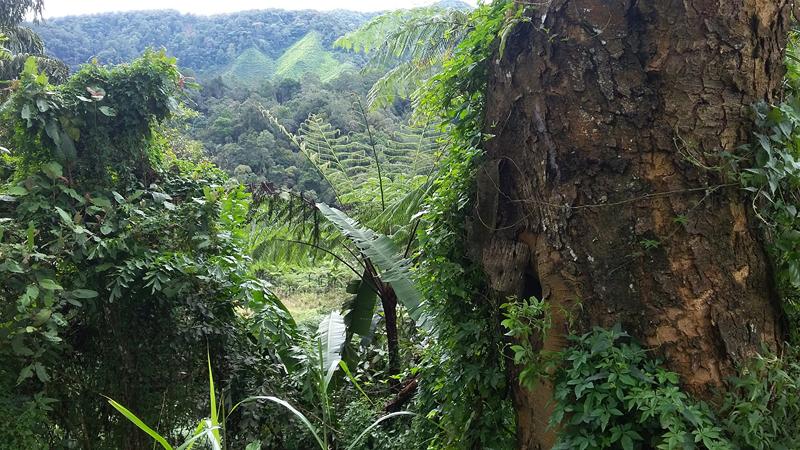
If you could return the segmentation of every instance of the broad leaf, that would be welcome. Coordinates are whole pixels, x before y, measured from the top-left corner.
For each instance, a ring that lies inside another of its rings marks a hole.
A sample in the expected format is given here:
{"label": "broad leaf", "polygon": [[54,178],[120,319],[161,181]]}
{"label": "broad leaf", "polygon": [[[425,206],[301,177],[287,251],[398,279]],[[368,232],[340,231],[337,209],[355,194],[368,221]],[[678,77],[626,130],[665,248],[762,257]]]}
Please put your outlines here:
{"label": "broad leaf", "polygon": [[365,272],[361,279],[354,281],[352,294],[356,294],[346,306],[348,310],[344,316],[344,320],[350,332],[364,336],[370,333],[371,329],[372,321],[375,311],[377,300],[377,294],[374,287],[370,283],[365,280],[369,275]]}
{"label": "broad leaf", "polygon": [[320,322],[318,333],[319,335],[319,342],[322,354],[322,363],[324,368],[327,369],[341,360],[341,352],[346,339],[346,329],[343,316],[334,310]]}
{"label": "broad leaf", "polygon": [[420,307],[422,297],[411,278],[409,267],[410,263],[396,248],[393,242],[387,237],[362,226],[343,212],[322,203],[317,203],[317,207],[321,213],[358,247],[365,257],[369,259],[379,271],[380,279],[384,282],[389,283],[394,290],[399,302],[407,309],[410,316],[420,325],[422,317],[422,311]]}

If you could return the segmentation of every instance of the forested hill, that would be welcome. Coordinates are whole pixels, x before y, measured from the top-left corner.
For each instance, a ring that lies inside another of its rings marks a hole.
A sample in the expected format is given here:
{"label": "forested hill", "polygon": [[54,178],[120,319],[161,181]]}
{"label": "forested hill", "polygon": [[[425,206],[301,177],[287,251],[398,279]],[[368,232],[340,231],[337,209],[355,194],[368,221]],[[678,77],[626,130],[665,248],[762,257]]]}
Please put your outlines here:
{"label": "forested hill", "polygon": [[[355,56],[332,50],[331,43],[340,36],[357,28],[374,14],[340,10],[326,12],[306,10],[302,11],[288,11],[271,9],[210,16],[198,16],[171,11],[148,11],[101,14],[50,19],[35,28],[47,45],[47,51],[74,68],[95,58],[102,63],[120,63],[129,61],[141,54],[147,47],[166,48],[170,54],[178,58],[180,67],[189,68],[200,74],[216,74],[225,72],[232,66],[275,63],[294,45],[299,43],[303,50],[315,53],[308,58],[331,65],[333,58],[342,63],[350,62]],[[298,55],[289,55],[290,61]]]}

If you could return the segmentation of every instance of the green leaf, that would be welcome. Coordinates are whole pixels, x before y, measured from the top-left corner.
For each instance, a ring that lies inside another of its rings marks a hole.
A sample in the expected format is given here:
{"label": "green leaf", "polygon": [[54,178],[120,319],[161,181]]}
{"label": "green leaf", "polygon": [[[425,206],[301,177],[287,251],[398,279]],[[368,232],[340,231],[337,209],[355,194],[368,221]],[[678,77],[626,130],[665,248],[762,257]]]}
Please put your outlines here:
{"label": "green leaf", "polygon": [[352,241],[380,272],[379,276],[382,281],[390,284],[394,290],[398,300],[408,311],[410,317],[419,325],[424,322],[420,306],[422,299],[421,295],[411,278],[409,266],[410,262],[402,256],[389,238],[364,227],[341,211],[322,203],[316,203],[318,210],[346,237]]}
{"label": "green leaf", "polygon": [[634,448],[633,442],[630,436],[626,435],[623,435],[621,439],[621,444],[624,450],[633,450]]}
{"label": "green leaf", "polygon": [[338,365],[343,371],[356,388],[364,397],[370,404],[374,406],[374,403],[369,396],[365,393],[356,379],[352,374],[348,366],[345,361],[339,361]]}
{"label": "green leaf", "polygon": [[56,146],[60,146],[61,144],[60,129],[56,120],[52,119],[45,122],[45,130],[48,137],[50,137],[53,142]]}
{"label": "green leaf", "polygon": [[41,168],[45,175],[49,178],[54,180],[63,176],[63,169],[61,165],[56,162],[50,162],[41,166]]}
{"label": "green leaf", "polygon": [[338,312],[333,311],[320,322],[318,330],[319,341],[322,352],[322,365],[327,369],[341,360],[341,352],[345,342],[346,336],[346,328],[344,323],[344,319]]}
{"label": "green leaf", "polygon": [[94,298],[98,297],[99,293],[93,290],[81,289],[77,289],[70,292],[73,298],[86,299]]}
{"label": "green leaf", "polygon": [[24,273],[24,271],[20,264],[15,261],[11,260],[7,260],[2,266],[4,266],[6,271],[13,273],[18,273],[16,274]]}
{"label": "green leaf", "polygon": [[16,382],[17,386],[27,379],[32,377],[33,375],[33,365],[28,365],[21,370],[17,380]]}
{"label": "green leaf", "polygon": [[38,327],[42,325],[48,321],[52,315],[52,310],[46,308],[39,311],[33,318],[32,322],[34,327]]}
{"label": "green leaf", "polygon": [[106,106],[101,106],[98,108],[100,112],[106,116],[110,117],[114,117],[117,113],[116,112],[113,108]]}
{"label": "green leaf", "polygon": [[210,359],[210,354],[207,349],[207,361],[209,377],[209,390],[211,414],[211,426],[216,428],[213,432],[213,436],[217,442],[221,442],[220,434],[218,428],[219,424],[217,412],[217,407],[215,395],[215,389]]}
{"label": "green leaf", "polygon": [[8,188],[7,188],[5,192],[9,195],[16,196],[21,196],[25,195],[29,192],[22,186],[16,185],[18,186],[12,186]]}
{"label": "green leaf", "polygon": [[32,109],[29,104],[25,103],[22,107],[20,113],[20,117],[23,119],[27,120],[31,119],[32,115]]}
{"label": "green leaf", "polygon": [[90,202],[94,205],[103,208],[110,208],[112,205],[110,201],[107,197],[102,196],[99,196],[95,197],[91,197]]}
{"label": "green leaf", "polygon": [[73,139],[65,132],[61,131],[59,135],[60,135],[60,141],[59,148],[63,153],[65,161],[73,161],[77,156],[77,151]]}
{"label": "green leaf", "polygon": [[22,335],[18,335],[13,339],[11,340],[11,344],[13,352],[17,355],[22,356],[33,356],[34,352],[29,348],[25,346],[23,340]]}
{"label": "green leaf", "polygon": [[40,112],[45,112],[49,110],[49,105],[46,99],[42,98],[37,98],[36,101],[37,108],[38,108]]}
{"label": "green leaf", "polygon": [[19,301],[20,306],[24,308],[28,306],[35,300],[38,298],[40,292],[38,287],[35,285],[28,285],[25,292],[20,298]]}
{"label": "green leaf", "polygon": [[259,450],[263,447],[261,441],[255,441],[248,443],[244,450]]}
{"label": "green leaf", "polygon": [[38,362],[34,364],[34,370],[38,379],[42,382],[44,383],[50,381],[50,378],[47,373],[44,366],[40,363],[39,364]]}
{"label": "green leaf", "polygon": [[41,288],[46,290],[53,291],[63,290],[63,287],[61,286],[51,279],[44,278],[46,279],[41,279],[38,283]]}
{"label": "green leaf", "polygon": [[377,302],[377,295],[374,288],[367,280],[369,273],[365,271],[361,279],[356,282],[356,287],[353,299],[345,306],[348,310],[344,316],[344,320],[347,325],[350,332],[365,336],[369,334],[372,328],[372,320],[374,315]]}
{"label": "green leaf", "polygon": [[70,227],[70,228],[74,228],[75,225],[73,220],[71,216],[65,211],[59,207],[56,206],[55,209],[58,214],[64,223]]}

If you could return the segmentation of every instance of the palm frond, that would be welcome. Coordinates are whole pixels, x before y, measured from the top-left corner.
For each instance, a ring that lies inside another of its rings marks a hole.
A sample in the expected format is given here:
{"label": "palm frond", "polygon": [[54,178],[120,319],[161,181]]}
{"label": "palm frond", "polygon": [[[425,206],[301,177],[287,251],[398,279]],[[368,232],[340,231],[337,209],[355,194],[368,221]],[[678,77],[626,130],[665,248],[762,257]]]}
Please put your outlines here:
{"label": "palm frond", "polygon": [[41,55],[45,53],[44,44],[40,37],[31,28],[19,26],[0,28],[0,31],[5,38],[4,47],[13,54],[32,54]]}
{"label": "palm frond", "polygon": [[12,1],[4,0],[0,2],[0,27],[9,27],[14,26],[24,21],[29,13],[33,13],[34,21],[41,17],[44,5],[44,0],[16,0]]}

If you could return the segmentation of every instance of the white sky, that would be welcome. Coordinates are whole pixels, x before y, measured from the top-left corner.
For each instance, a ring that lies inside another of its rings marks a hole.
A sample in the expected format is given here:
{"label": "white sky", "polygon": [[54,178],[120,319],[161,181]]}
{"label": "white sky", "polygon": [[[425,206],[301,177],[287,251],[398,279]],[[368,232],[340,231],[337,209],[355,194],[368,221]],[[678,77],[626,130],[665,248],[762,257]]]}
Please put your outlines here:
{"label": "white sky", "polygon": [[[205,15],[256,9],[276,8],[281,9],[315,9],[319,10],[342,9],[361,11],[377,11],[404,8],[427,5],[435,2],[435,0],[45,0],[45,7],[44,14],[45,18],[118,11],[157,9],[174,9],[184,13],[189,13]],[[477,0],[466,0],[466,2],[474,5]]]}

